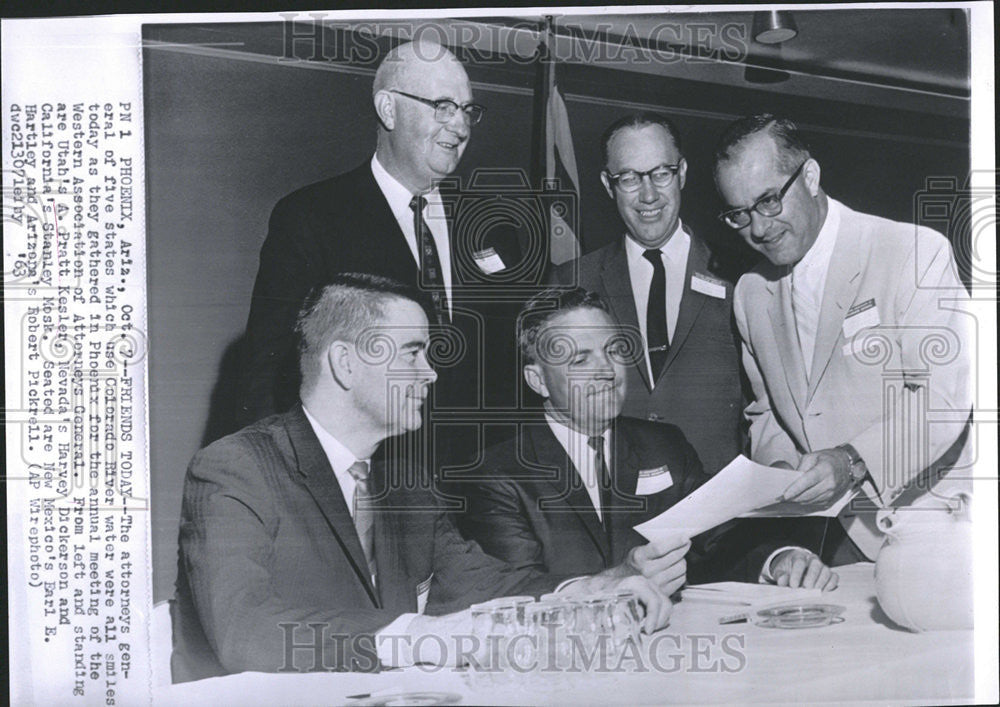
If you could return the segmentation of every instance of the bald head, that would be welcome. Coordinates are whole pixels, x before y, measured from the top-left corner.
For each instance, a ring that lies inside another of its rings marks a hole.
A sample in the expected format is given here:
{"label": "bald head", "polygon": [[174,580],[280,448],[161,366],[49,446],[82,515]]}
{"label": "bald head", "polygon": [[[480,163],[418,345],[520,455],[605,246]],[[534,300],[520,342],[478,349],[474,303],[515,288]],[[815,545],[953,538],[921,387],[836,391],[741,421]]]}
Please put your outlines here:
{"label": "bald head", "polygon": [[419,82],[420,76],[429,70],[453,71],[459,73],[467,79],[464,68],[451,51],[439,44],[426,40],[418,40],[397,45],[385,56],[377,69],[373,86],[373,96],[382,90],[397,89]]}

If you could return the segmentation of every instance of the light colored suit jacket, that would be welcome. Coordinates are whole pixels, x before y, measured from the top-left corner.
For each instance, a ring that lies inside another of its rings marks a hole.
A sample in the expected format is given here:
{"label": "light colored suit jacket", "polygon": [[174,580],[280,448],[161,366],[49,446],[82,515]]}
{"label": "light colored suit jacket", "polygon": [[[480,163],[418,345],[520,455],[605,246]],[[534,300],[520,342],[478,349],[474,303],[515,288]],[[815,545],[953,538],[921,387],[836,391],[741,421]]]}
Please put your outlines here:
{"label": "light colored suit jacket", "polygon": [[[803,454],[850,442],[858,451],[868,466],[872,483],[866,494],[877,505],[910,503],[946,471],[969,464],[967,431],[972,402],[970,316],[962,311],[969,295],[959,279],[948,240],[933,230],[856,212],[831,199],[830,209],[840,209],[840,225],[824,289],[814,354],[807,370],[798,341],[791,301],[790,267],[764,263],[742,277],[735,288],[734,313],[743,344],[741,357],[756,398],[744,411],[750,423],[751,458],[766,465],[782,459],[796,466]],[[873,533],[873,511],[843,519],[851,537],[870,558],[882,539]]]}

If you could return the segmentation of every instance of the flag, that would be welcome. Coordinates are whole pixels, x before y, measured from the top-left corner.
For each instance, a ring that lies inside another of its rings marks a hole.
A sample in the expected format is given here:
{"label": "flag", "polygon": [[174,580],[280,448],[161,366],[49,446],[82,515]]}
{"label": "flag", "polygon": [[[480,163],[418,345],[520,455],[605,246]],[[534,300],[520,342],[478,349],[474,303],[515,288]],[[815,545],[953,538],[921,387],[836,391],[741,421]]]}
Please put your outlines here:
{"label": "flag", "polygon": [[565,103],[556,85],[555,62],[546,48],[551,48],[554,35],[552,20],[549,16],[546,22],[545,46],[540,46],[539,55],[540,67],[545,76],[539,83],[540,94],[535,97],[545,108],[541,111],[536,110],[536,119],[540,118],[544,124],[544,177],[548,186],[558,186],[559,191],[571,191],[575,196],[571,204],[564,200],[544,201],[548,205],[547,222],[549,241],[549,260],[555,266],[574,259],[580,255],[579,241],[571,225],[574,220],[567,207],[577,209],[579,201],[579,180],[572,140],[569,118]]}

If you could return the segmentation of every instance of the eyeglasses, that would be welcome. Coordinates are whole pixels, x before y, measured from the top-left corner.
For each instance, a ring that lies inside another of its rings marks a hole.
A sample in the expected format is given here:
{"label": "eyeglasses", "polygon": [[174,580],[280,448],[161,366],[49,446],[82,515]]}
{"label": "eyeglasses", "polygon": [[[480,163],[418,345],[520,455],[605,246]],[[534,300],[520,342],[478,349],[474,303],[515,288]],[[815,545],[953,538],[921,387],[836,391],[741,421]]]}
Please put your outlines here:
{"label": "eyeglasses", "polygon": [[718,218],[734,229],[740,229],[750,225],[752,218],[750,213],[754,211],[766,217],[773,217],[781,214],[783,208],[782,199],[801,172],[806,162],[803,161],[777,193],[768,194],[760,198],[751,207],[729,210],[719,214]]}
{"label": "eyeglasses", "polygon": [[669,186],[673,181],[680,168],[680,163],[671,165],[666,164],[657,166],[650,170],[643,172],[632,170],[626,170],[615,174],[605,171],[606,178],[622,192],[634,192],[640,188],[644,178],[648,176],[653,185],[660,188]]}
{"label": "eyeglasses", "polygon": [[480,123],[486,112],[486,108],[480,104],[470,103],[460,105],[453,101],[448,99],[433,100],[394,89],[388,89],[392,92],[417,101],[434,108],[434,119],[440,123],[449,123],[460,109],[463,112],[472,126]]}

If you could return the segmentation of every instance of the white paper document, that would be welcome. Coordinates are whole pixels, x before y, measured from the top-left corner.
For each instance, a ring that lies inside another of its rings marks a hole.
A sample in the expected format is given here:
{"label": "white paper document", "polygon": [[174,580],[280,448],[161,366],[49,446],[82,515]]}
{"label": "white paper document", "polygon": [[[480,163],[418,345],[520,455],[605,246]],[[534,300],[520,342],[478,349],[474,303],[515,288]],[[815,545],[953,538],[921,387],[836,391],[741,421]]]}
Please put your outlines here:
{"label": "white paper document", "polygon": [[790,601],[814,600],[822,597],[822,590],[818,588],[793,588],[767,584],[730,581],[688,586],[681,591],[681,600],[687,602],[712,603],[746,606],[755,606]]}
{"label": "white paper document", "polygon": [[779,502],[782,492],[804,472],[763,466],[740,455],[706,483],[660,515],[635,527],[638,532],[651,541],[678,535],[693,536],[704,532],[736,517],[761,517],[810,516],[835,517],[854,495],[854,491],[849,491],[831,506],[809,513],[803,513],[801,505]]}

